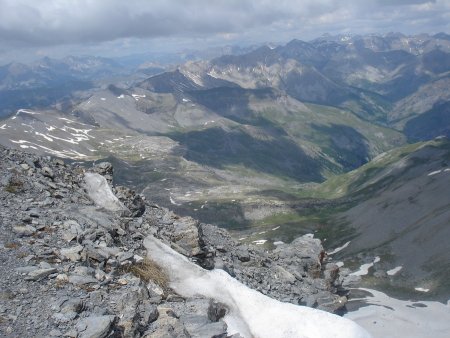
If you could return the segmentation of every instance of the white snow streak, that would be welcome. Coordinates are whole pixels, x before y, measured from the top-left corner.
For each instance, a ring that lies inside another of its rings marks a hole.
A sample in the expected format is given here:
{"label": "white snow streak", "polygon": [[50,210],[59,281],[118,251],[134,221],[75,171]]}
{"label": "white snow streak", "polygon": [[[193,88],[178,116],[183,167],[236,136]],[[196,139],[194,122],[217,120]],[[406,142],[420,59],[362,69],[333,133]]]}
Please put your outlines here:
{"label": "white snow streak", "polygon": [[417,287],[414,289],[417,291],[426,293],[430,291],[431,290],[427,288]]}
{"label": "white snow streak", "polygon": [[380,257],[377,256],[372,263],[363,264],[358,271],[356,271],[350,274],[350,275],[355,276],[360,276],[367,275],[369,271],[369,267],[370,269],[374,264],[379,262],[380,261]]}
{"label": "white snow streak", "polygon": [[153,237],[147,237],[144,242],[149,258],[153,259],[157,264],[165,269],[171,281],[170,286],[179,294],[186,297],[191,297],[201,295],[218,301],[227,305],[228,311],[224,319],[228,326],[228,335],[239,333],[246,338],[254,337],[263,338],[302,338],[306,337],[313,338],[365,338],[370,336],[366,331],[350,320],[325,312],[315,309],[277,301],[247,287],[233,278],[224,271],[217,269],[210,271],[204,270]]}
{"label": "white snow streak", "polygon": [[387,273],[389,276],[393,276],[399,272],[402,268],[402,266],[399,266],[397,267],[387,271]]}
{"label": "white snow streak", "polygon": [[339,252],[348,247],[348,245],[352,242],[350,241],[347,242],[343,245],[340,247],[336,248],[333,250],[329,252],[328,251],[328,255],[332,255]]}
{"label": "white snow streak", "polygon": [[429,176],[433,176],[442,172],[442,170],[438,170],[436,171],[431,172],[427,175]]}

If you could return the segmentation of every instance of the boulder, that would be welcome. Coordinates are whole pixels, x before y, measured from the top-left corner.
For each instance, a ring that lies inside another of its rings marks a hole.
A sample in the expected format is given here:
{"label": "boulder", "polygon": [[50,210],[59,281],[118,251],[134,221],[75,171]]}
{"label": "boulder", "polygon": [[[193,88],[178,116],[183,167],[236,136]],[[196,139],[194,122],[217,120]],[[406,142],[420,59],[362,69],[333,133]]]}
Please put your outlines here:
{"label": "boulder", "polygon": [[109,333],[112,325],[115,319],[115,316],[110,316],[92,316],[82,319],[77,323],[76,328],[79,334],[78,338],[102,338],[106,337]]}

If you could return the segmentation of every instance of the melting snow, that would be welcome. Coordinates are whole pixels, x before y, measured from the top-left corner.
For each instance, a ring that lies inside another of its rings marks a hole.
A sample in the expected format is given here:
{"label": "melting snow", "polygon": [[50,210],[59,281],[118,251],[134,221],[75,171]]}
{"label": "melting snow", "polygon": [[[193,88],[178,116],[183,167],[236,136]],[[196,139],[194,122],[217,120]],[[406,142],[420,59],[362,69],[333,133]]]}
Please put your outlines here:
{"label": "melting snow", "polygon": [[398,273],[402,268],[402,266],[399,266],[397,267],[387,271],[387,274],[390,276],[392,276]]}
{"label": "melting snow", "polygon": [[380,261],[380,257],[377,256],[372,263],[363,264],[358,271],[356,271],[350,274],[350,275],[355,276],[360,276],[367,275],[369,271],[369,267],[370,269],[374,264],[379,262]]}
{"label": "melting snow", "polygon": [[282,241],[275,241],[273,244],[276,246],[286,244]]}
{"label": "melting snow", "polygon": [[146,96],[147,95],[132,94],[131,94],[136,101],[140,100],[138,99],[141,98],[145,98]]}
{"label": "melting snow", "polygon": [[4,125],[0,126],[0,129],[5,130],[7,126],[6,124],[2,124]]}
{"label": "melting snow", "polygon": [[280,227],[281,226],[276,226],[278,227],[272,228],[272,231],[278,230]]}
{"label": "melting snow", "polygon": [[65,121],[69,123],[74,123],[82,125],[88,125],[80,122],[79,122],[66,118],[59,118],[57,119]]}
{"label": "melting snow", "polygon": [[432,176],[438,174],[442,172],[442,170],[439,170],[431,172],[428,174],[428,176]]}
{"label": "melting snow", "polygon": [[180,204],[181,206],[181,204],[174,202],[176,201],[172,198],[171,194],[169,197],[171,204],[179,206]]}
{"label": "melting snow", "polygon": [[431,290],[427,288],[417,287],[416,286],[415,290],[420,292],[424,292],[426,293],[430,291]]}
{"label": "melting snow", "polygon": [[46,135],[39,132],[35,132],[36,135],[39,136],[43,137],[44,138],[48,141],[53,142],[53,139],[50,137]]}
{"label": "melting snow", "polygon": [[347,313],[344,317],[351,319],[366,329],[375,337],[387,337],[400,338],[404,337],[413,338],[431,337],[436,338],[447,338],[450,330],[450,323],[449,319],[450,309],[450,303],[444,304],[439,302],[425,301],[404,301],[392,298],[381,292],[369,289],[360,289],[371,293],[371,296],[361,299],[367,305],[360,308],[356,311]]}
{"label": "melting snow", "polygon": [[116,98],[121,99],[125,97],[124,94],[122,94]]}
{"label": "melting snow", "polygon": [[107,99],[102,97],[101,100],[103,101],[107,101],[105,100]]}
{"label": "melting snow", "polygon": [[46,128],[48,131],[52,131],[56,129],[54,126],[48,126],[50,127],[46,127]]}
{"label": "melting snow", "polygon": [[[36,149],[40,148],[44,150],[46,152],[55,156],[63,158],[83,158],[88,156],[72,149],[64,150],[58,150],[52,149],[42,145],[34,143],[24,140],[10,140],[11,142],[16,144],[20,144],[20,147],[25,148],[25,146],[28,148]],[[25,143],[29,145],[21,146],[25,144]]]}
{"label": "melting snow", "polygon": [[21,113],[23,113],[31,115],[36,115],[40,114],[40,113],[28,110],[29,109],[19,109],[16,113],[15,115],[17,116]]}
{"label": "melting snow", "polygon": [[268,241],[266,240],[256,240],[251,243],[253,243],[257,245],[262,245],[266,243]]}
{"label": "melting snow", "polygon": [[328,251],[328,255],[332,255],[337,253],[341,251],[346,248],[347,248],[351,241],[346,242],[343,246],[342,244],[342,246],[335,249],[329,252]]}
{"label": "melting snow", "polygon": [[90,198],[94,201],[96,205],[111,211],[118,211],[127,209],[124,206],[113,193],[106,180],[105,177],[95,173],[86,173],[84,177],[85,187],[87,191]]}
{"label": "melting snow", "polygon": [[246,338],[254,337],[265,338],[298,338],[302,337],[317,338],[333,337],[338,338],[360,338],[371,337],[368,333],[352,321],[324,311],[282,302],[270,298],[242,284],[222,270],[217,269],[207,271],[192,263],[188,259],[153,237],[146,237],[144,244],[150,258],[166,270],[171,282],[170,286],[179,294],[186,297],[192,297],[200,295],[216,300],[227,305],[228,311],[224,319],[228,326],[228,335],[239,333]]}

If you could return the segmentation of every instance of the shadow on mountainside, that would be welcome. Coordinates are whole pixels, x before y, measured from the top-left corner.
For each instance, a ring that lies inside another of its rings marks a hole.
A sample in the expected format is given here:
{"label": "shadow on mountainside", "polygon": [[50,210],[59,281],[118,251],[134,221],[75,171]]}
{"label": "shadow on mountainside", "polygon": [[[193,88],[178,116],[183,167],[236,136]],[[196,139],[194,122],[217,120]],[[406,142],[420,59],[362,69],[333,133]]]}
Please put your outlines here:
{"label": "shadow on mountainside", "polygon": [[318,134],[325,136],[327,145],[326,149],[328,155],[335,159],[343,167],[344,171],[349,171],[358,168],[369,161],[371,157],[368,140],[359,132],[354,128],[344,125],[332,124],[328,126],[312,124],[312,127],[316,130]]}
{"label": "shadow on mountainside", "polygon": [[171,134],[170,137],[179,142],[185,149],[185,159],[220,169],[233,165],[241,165],[257,171],[281,177],[292,178],[302,182],[316,181],[322,181],[321,169],[318,163],[306,154],[297,144],[282,136],[274,138],[259,139],[251,136],[239,128],[228,131],[221,128],[212,128],[199,131],[193,131],[185,133]]}

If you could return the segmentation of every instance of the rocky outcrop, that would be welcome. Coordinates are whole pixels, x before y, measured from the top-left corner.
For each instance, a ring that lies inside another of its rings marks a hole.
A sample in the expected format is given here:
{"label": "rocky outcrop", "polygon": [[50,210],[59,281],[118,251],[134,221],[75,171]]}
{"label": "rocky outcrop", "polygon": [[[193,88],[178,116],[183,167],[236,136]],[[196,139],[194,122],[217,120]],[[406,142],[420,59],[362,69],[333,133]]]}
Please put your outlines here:
{"label": "rocky outcrop", "polygon": [[142,242],[145,237],[153,235],[167,242],[177,251],[206,269],[220,268],[249,286],[279,300],[335,311],[344,306],[346,297],[339,297],[338,270],[337,266],[326,264],[320,241],[307,237],[303,237],[269,252],[237,242],[224,230],[208,224],[202,224],[191,218],[181,217],[144,199],[126,187],[111,188],[113,167],[104,162],[93,168],[68,165],[60,160],[0,148],[0,274],[0,335],[18,337],[228,337],[227,328],[223,318],[227,310],[225,306],[210,299],[180,297],[170,287],[162,269],[149,261]]}

